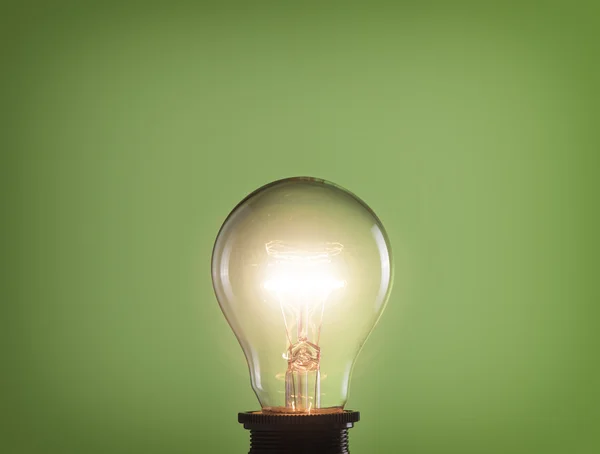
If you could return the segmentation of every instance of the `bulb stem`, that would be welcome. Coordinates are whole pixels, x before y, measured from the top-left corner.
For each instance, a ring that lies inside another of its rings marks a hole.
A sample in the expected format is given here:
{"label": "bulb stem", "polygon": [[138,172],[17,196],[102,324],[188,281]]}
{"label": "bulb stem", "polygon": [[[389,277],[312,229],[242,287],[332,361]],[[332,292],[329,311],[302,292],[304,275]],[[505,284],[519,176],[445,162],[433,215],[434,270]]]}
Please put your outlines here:
{"label": "bulb stem", "polygon": [[288,347],[288,367],[285,378],[286,382],[286,406],[292,414],[296,412],[303,413],[309,413],[313,410],[320,408],[320,350],[318,346],[304,339],[300,339],[299,341]]}

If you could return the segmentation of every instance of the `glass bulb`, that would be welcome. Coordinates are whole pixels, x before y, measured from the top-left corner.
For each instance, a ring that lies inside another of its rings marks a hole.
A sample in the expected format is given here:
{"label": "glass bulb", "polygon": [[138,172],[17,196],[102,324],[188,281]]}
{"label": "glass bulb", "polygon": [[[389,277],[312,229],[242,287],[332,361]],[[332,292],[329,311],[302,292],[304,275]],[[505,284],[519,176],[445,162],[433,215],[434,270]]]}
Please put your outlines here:
{"label": "glass bulb", "polygon": [[353,194],[327,181],[311,178],[290,178],[271,183],[255,191],[238,204],[225,221],[217,237],[212,256],[212,276],[214,289],[220,305],[245,354],[249,368],[252,386],[265,413],[322,413],[342,411],[347,400],[350,377],[355,359],[386,305],[392,282],[392,265],[389,241],[381,222],[369,207]]}

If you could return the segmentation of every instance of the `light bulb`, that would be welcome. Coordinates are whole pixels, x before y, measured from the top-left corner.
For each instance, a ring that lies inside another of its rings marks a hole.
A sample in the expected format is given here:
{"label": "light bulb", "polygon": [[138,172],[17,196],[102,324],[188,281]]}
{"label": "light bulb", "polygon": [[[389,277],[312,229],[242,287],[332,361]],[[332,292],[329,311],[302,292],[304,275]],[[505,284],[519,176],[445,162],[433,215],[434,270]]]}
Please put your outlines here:
{"label": "light bulb", "polygon": [[389,242],[382,224],[370,208],[356,196],[342,188],[326,181],[312,178],[290,178],[271,183],[255,191],[238,204],[225,221],[217,237],[212,256],[212,276],[214,289],[221,308],[244,352],[250,372],[252,387],[262,407],[262,413],[287,414],[313,414],[342,412],[348,397],[350,379],[355,359],[386,305],[392,282],[392,262]]}

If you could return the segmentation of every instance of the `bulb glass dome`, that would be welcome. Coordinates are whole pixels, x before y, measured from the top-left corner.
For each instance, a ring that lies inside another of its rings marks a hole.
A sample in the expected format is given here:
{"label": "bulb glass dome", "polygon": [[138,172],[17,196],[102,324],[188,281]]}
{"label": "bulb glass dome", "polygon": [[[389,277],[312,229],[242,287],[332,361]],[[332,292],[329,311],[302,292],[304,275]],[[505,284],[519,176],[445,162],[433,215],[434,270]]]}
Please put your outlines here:
{"label": "bulb glass dome", "polygon": [[212,279],[218,301],[246,356],[251,377],[251,384],[265,413],[322,413],[342,411],[347,400],[351,373],[357,355],[386,305],[392,282],[392,262],[389,242],[382,224],[370,208],[353,194],[327,181],[311,178],[291,178],[271,183],[250,194],[228,216],[217,237],[212,258]]}

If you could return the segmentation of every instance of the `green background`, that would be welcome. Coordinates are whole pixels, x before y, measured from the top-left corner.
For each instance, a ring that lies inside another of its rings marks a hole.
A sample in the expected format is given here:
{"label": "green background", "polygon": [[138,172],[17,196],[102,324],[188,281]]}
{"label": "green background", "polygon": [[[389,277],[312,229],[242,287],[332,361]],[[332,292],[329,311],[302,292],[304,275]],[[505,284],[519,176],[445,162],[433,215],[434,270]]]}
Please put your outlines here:
{"label": "green background", "polygon": [[213,296],[210,278],[210,253],[216,233],[231,208],[249,192],[273,179],[306,174],[334,181],[362,197],[384,221],[395,252],[396,280],[389,306],[356,363],[348,408],[361,410],[363,419],[351,432],[352,453],[594,453],[600,451],[597,379],[598,227],[598,39],[598,12],[584,3],[508,4],[417,3],[375,4],[276,2],[161,4],[141,2],[82,4],[51,2],[34,7],[4,4],[0,15],[2,124],[3,275],[0,451],[8,453],[242,453],[248,450],[248,434],[236,422],[237,412],[257,408],[243,355]]}

